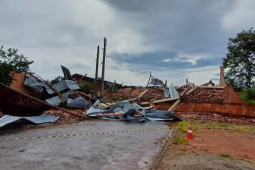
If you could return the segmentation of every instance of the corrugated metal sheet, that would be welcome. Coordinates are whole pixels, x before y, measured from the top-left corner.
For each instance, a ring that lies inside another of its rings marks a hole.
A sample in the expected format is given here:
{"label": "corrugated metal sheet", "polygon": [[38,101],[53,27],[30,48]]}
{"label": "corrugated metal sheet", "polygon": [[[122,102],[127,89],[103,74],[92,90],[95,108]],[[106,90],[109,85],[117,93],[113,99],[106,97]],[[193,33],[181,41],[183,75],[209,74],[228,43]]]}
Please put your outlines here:
{"label": "corrugated metal sheet", "polygon": [[29,117],[23,117],[11,116],[7,115],[1,118],[0,121],[0,127],[4,126],[8,124],[16,121],[21,119],[25,119],[32,122],[36,124],[40,124],[50,122],[52,122],[58,119],[59,117],[54,116],[46,114],[43,114],[39,116]]}
{"label": "corrugated metal sheet", "polygon": [[[42,86],[43,87],[44,87],[49,94],[54,94],[55,92],[45,83],[44,82],[42,83],[36,82],[38,81],[34,78],[30,76],[28,76],[25,81],[24,84],[29,87],[39,92],[42,92],[43,90]],[[53,85],[53,87],[57,89],[59,91],[65,90],[65,89],[69,88],[71,90],[77,90],[81,88],[73,81],[69,80],[63,80]]]}
{"label": "corrugated metal sheet", "polygon": [[170,97],[170,93],[166,86],[163,84],[164,96],[164,98],[169,98]]}
{"label": "corrugated metal sheet", "polygon": [[[106,116],[109,118],[117,118],[125,121],[138,122],[142,122],[147,120],[154,121],[162,121],[180,120],[179,118],[174,115],[176,113],[174,112],[170,112],[163,110],[146,110],[144,109],[149,109],[153,107],[142,107],[135,103],[134,104],[131,108],[131,106],[129,102],[119,102],[110,107],[109,105],[110,108],[104,110],[92,107],[90,107],[86,114],[90,116],[97,116],[97,114],[112,113],[116,112],[117,110],[121,110],[123,114],[123,116]],[[138,110],[144,116],[140,117],[135,117],[134,115]],[[96,107],[98,107],[99,100],[93,105]],[[100,118],[102,118],[101,115]]]}
{"label": "corrugated metal sheet", "polygon": [[50,87],[45,83],[44,82],[39,84],[43,87],[45,87],[46,91],[50,94],[54,94],[56,92],[50,88],[52,87]]}
{"label": "corrugated metal sheet", "polygon": [[153,77],[151,77],[150,82],[149,84],[156,85],[163,85],[164,84],[162,80],[156,79]]}
{"label": "corrugated metal sheet", "polygon": [[67,80],[72,80],[72,77],[70,72],[69,69],[68,69],[65,67],[61,65],[62,70],[65,78]]}
{"label": "corrugated metal sheet", "polygon": [[79,108],[83,109],[91,107],[90,106],[90,104],[83,98],[79,96],[78,98],[72,99],[68,98],[67,102],[67,106],[70,107]]}
{"label": "corrugated metal sheet", "polygon": [[[55,97],[50,98],[44,101],[46,101],[46,102],[51,104],[54,105],[59,105],[61,102],[61,100],[59,96],[55,96]],[[71,90],[67,92],[62,94],[62,95],[64,102],[66,102],[68,98],[68,95],[74,92],[75,92],[75,90]]]}
{"label": "corrugated metal sheet", "polygon": [[175,98],[180,96],[179,95],[175,88],[176,87],[170,86],[169,89],[171,96],[171,98]]}
{"label": "corrugated metal sheet", "polygon": [[41,83],[38,83],[36,79],[34,77],[28,76],[27,77],[24,83],[24,84],[29,87],[36,91],[41,92],[43,91],[43,88],[41,87]]}
{"label": "corrugated metal sheet", "polygon": [[164,98],[169,98],[170,96],[170,95],[169,91],[165,85],[162,80],[156,79],[153,77],[152,76],[149,84],[155,85],[159,85],[163,86],[164,94]]}
{"label": "corrugated metal sheet", "polygon": [[53,85],[53,87],[57,88],[59,92],[60,91],[64,90],[68,88],[71,90],[77,90],[81,88],[73,81],[69,80],[63,80]]}

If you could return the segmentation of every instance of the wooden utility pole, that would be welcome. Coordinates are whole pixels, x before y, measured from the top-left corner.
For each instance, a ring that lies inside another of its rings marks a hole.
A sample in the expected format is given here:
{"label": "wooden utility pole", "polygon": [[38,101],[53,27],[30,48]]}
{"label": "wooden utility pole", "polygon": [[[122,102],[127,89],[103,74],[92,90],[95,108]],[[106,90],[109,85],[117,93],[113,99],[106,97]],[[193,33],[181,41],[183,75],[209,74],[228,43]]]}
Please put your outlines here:
{"label": "wooden utility pole", "polygon": [[105,62],[106,50],[107,42],[106,38],[104,38],[104,42],[103,55],[102,71],[101,84],[101,93],[100,94],[102,98],[104,94],[104,83],[105,69]]}
{"label": "wooden utility pole", "polygon": [[97,48],[97,53],[96,66],[95,76],[94,89],[94,95],[97,95],[97,91],[98,77],[98,69],[99,55],[99,45]]}

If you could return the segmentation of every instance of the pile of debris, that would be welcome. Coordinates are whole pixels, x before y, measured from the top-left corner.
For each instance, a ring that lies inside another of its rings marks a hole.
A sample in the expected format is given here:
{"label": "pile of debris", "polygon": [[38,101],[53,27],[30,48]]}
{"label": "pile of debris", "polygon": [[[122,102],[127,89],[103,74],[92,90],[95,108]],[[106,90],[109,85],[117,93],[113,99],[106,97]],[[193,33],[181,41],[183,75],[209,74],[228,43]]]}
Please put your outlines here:
{"label": "pile of debris", "polygon": [[126,101],[118,102],[113,105],[111,105],[105,102],[99,100],[92,105],[84,114],[85,114],[91,117],[96,117],[104,119],[119,119],[125,121],[135,122],[156,121],[172,121],[181,120],[181,119],[175,116],[175,112],[165,111],[167,110],[155,110],[157,109],[155,106],[143,107],[134,102],[132,106],[129,101]]}
{"label": "pile of debris", "polygon": [[220,102],[224,100],[224,90],[222,89],[213,89],[199,88],[200,87],[196,88],[191,92],[188,91],[189,95],[184,95],[183,99],[186,100],[198,101],[215,102]]}
{"label": "pile of debris", "polygon": [[[54,109],[50,109],[50,110],[45,111],[45,113],[50,115],[59,117],[55,122],[62,124],[77,123],[83,120],[87,120],[90,119],[88,116],[84,115],[83,117],[79,117],[71,115],[61,110]],[[87,111],[87,109],[83,110],[82,109],[78,109],[74,110],[68,109],[69,111],[78,113],[82,114]]]}
{"label": "pile of debris", "polygon": [[149,101],[151,99],[160,99],[164,98],[164,93],[163,89],[157,88],[148,88],[138,89],[128,88],[125,88],[121,89],[117,89],[115,93],[111,94],[108,92],[105,93],[105,97],[106,97],[108,101],[117,100],[127,100],[131,98],[135,98],[137,97],[143,92],[147,89],[149,89],[147,93],[141,99],[141,101]]}
{"label": "pile of debris", "polygon": [[176,115],[184,120],[201,120],[201,122],[211,122],[228,123],[242,124],[249,125],[255,125],[255,119],[253,118],[241,117],[243,116],[237,117],[239,118],[233,117],[228,117],[215,113],[208,113],[190,112],[177,112]]}

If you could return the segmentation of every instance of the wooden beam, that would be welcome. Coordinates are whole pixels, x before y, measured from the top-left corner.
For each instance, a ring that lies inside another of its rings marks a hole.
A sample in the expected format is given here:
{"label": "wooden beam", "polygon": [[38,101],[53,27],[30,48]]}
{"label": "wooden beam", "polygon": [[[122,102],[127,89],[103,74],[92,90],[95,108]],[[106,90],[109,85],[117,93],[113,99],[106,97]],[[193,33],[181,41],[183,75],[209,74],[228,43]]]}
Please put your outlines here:
{"label": "wooden beam", "polygon": [[216,89],[224,89],[225,86],[198,86],[196,87],[203,88]]}
{"label": "wooden beam", "polygon": [[179,104],[181,100],[180,99],[176,101],[168,110],[169,111],[171,111]]}
{"label": "wooden beam", "polygon": [[181,97],[187,92],[188,88],[187,88],[181,93],[180,97]]}
{"label": "wooden beam", "polygon": [[188,95],[197,89],[199,87],[195,87],[195,88],[189,90],[186,94],[187,95]]}
{"label": "wooden beam", "polygon": [[[174,98],[169,98],[163,99],[152,101],[154,103],[158,103],[170,101],[178,100],[180,98],[178,97]],[[148,102],[143,102],[139,104],[144,105],[149,104],[149,102]]]}

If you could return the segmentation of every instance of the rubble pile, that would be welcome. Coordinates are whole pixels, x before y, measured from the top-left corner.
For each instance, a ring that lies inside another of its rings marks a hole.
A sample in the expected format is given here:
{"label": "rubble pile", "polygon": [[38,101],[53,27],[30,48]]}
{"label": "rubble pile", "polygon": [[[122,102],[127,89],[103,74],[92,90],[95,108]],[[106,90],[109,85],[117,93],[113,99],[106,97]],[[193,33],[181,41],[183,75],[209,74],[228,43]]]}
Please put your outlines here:
{"label": "rubble pile", "polygon": [[55,123],[65,124],[72,123],[76,123],[80,122],[80,121],[85,119],[89,119],[89,117],[88,117],[82,113],[88,111],[86,110],[79,110],[81,109],[73,110],[67,110],[69,111],[79,113],[85,116],[82,118],[75,116],[73,116],[63,111],[54,109],[50,109],[52,110],[45,111],[45,113],[51,115],[55,116],[59,116],[58,120],[55,121]]}
{"label": "rubble pile", "polygon": [[179,95],[188,87],[185,85],[181,86],[176,88],[176,89],[179,94]]}
{"label": "rubble pile", "polygon": [[[139,96],[142,92],[146,90],[146,88],[140,89],[126,88],[122,88],[124,89],[117,89],[115,93],[111,94],[108,92],[105,93],[105,97],[110,101],[114,98],[118,99],[119,100],[124,100],[132,98],[135,98]],[[149,101],[151,99],[160,99],[164,98],[164,91],[162,89],[158,88],[149,88],[149,90],[141,99],[141,101]]]}
{"label": "rubble pile", "polygon": [[199,101],[205,102],[203,101],[210,102],[220,102],[224,100],[224,90],[222,89],[211,89],[197,88],[197,89],[190,93],[191,94],[185,95],[184,95],[183,99],[186,100]]}
{"label": "rubble pile", "polygon": [[255,118],[240,117],[236,118],[237,117],[228,117],[215,113],[208,113],[190,112],[179,112],[175,115],[185,120],[201,120],[201,122],[213,122],[226,123],[230,123],[250,125],[255,125]]}

